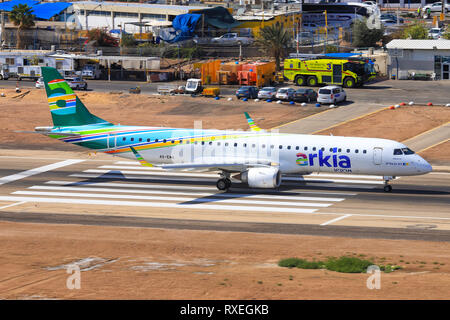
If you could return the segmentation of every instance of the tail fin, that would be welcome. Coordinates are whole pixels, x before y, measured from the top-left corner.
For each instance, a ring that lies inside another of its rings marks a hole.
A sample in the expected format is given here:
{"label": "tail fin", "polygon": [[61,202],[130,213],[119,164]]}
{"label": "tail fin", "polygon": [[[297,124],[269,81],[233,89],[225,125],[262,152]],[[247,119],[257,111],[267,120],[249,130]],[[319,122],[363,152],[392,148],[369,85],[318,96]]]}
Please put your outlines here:
{"label": "tail fin", "polygon": [[73,91],[65,80],[55,68],[47,67],[41,67],[47,96],[54,126],[56,127],[67,126],[79,126],[93,124],[110,124],[110,123],[90,113]]}

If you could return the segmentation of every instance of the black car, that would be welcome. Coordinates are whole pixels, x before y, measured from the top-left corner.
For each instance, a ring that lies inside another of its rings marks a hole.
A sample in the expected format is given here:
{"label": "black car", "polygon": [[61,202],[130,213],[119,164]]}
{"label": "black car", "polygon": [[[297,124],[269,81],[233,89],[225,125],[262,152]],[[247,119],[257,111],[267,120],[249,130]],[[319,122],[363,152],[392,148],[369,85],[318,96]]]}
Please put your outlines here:
{"label": "black car", "polygon": [[258,88],[253,86],[243,86],[236,91],[236,96],[238,99],[243,98],[247,98],[256,99],[258,95]]}
{"label": "black car", "polygon": [[294,94],[294,101],[299,102],[307,102],[316,101],[317,99],[317,91],[316,93],[313,89],[303,88],[298,88]]}

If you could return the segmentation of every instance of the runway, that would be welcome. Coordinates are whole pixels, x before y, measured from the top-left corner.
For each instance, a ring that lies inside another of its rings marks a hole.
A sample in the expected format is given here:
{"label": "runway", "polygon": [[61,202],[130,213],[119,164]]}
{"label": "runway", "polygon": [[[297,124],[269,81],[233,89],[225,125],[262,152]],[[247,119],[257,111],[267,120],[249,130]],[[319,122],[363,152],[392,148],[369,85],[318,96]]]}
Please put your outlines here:
{"label": "runway", "polygon": [[424,176],[402,177],[393,181],[393,193],[386,193],[382,191],[383,181],[377,176],[335,174],[315,174],[302,177],[298,176],[284,177],[280,190],[251,190],[239,183],[235,183],[228,193],[218,192],[215,186],[217,173],[167,172],[160,169],[143,167],[134,161],[122,161],[112,157],[100,160],[82,159],[63,159],[28,156],[1,156],[0,161],[0,220],[31,222],[110,225],[211,230],[323,235],[377,238],[450,241],[450,172],[433,172]]}

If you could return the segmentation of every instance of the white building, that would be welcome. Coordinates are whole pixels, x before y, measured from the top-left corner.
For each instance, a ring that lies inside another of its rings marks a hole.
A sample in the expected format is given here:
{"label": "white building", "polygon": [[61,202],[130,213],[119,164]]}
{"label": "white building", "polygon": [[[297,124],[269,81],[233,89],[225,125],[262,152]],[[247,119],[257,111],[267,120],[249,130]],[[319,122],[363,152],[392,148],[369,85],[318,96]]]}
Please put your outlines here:
{"label": "white building", "polygon": [[174,5],[152,4],[109,2],[79,1],[81,2],[74,2],[72,7],[73,15],[68,20],[76,25],[77,29],[88,30],[96,28],[106,28],[109,30],[121,28],[125,31],[131,33],[146,32],[145,26],[155,26],[159,27],[166,26],[171,26],[171,21],[178,15],[188,13],[192,10],[207,8],[203,6],[190,6]]}
{"label": "white building", "polygon": [[406,79],[411,76],[420,74],[427,75],[437,80],[450,80],[450,40],[414,40],[394,39],[386,45],[389,55],[388,68],[388,72],[391,77],[394,75],[399,79]]}

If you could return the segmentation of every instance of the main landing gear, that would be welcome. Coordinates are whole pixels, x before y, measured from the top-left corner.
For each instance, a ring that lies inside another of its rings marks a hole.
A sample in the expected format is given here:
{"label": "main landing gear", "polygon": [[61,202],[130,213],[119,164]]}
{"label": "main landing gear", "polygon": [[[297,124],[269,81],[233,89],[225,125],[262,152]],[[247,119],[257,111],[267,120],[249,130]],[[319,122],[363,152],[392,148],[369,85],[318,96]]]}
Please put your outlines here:
{"label": "main landing gear", "polygon": [[391,192],[392,190],[392,186],[388,183],[392,180],[396,178],[395,177],[389,176],[385,176],[383,177],[384,181],[384,186],[383,190],[386,192]]}
{"label": "main landing gear", "polygon": [[219,191],[227,191],[231,186],[230,174],[228,173],[221,173],[221,178],[217,181],[216,185]]}

